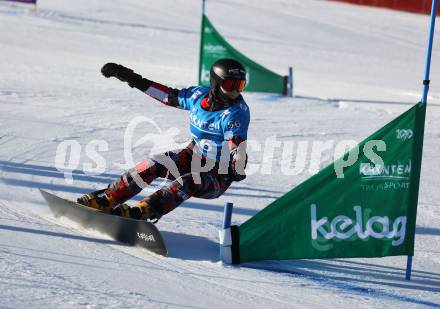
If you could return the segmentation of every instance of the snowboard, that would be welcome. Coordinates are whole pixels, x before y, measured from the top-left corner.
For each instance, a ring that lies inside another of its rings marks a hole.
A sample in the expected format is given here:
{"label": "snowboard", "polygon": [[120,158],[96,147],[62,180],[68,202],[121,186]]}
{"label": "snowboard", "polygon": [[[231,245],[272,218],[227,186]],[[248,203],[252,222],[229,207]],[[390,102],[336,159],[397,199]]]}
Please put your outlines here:
{"label": "snowboard", "polygon": [[121,217],[100,211],[57,196],[46,191],[40,189],[40,192],[47,203],[50,209],[56,217],[64,216],[82,225],[83,227],[93,229],[106,234],[116,240],[130,245],[142,247],[157,254],[167,256],[167,250],[161,234],[154,224],[145,220],[138,220]]}

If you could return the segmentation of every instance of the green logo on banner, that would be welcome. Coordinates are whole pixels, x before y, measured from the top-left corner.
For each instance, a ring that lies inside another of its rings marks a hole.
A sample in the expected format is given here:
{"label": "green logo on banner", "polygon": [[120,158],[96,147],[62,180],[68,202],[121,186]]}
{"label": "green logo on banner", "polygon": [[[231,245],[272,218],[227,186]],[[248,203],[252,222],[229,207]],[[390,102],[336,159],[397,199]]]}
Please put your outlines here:
{"label": "green logo on banner", "polygon": [[[405,238],[407,217],[402,215],[391,223],[391,231],[390,228],[390,218],[386,216],[373,216],[364,223],[363,222],[363,214],[362,207],[358,205],[353,207],[354,215],[355,219],[342,215],[336,216],[330,223],[327,216],[317,220],[317,205],[313,204],[310,206],[311,218],[311,236],[313,240],[317,239],[319,234],[323,237],[328,240],[335,238],[342,240],[350,238],[354,235],[361,239],[365,239],[371,236],[372,237],[378,239],[388,238],[389,239],[393,239],[392,244],[394,247],[402,244]],[[370,212],[371,212],[371,209],[366,209]],[[329,225],[328,229],[324,228]]]}
{"label": "green logo on banner", "polygon": [[414,250],[414,239],[423,139],[424,124],[426,105],[419,103],[376,132],[347,153],[341,158],[275,201],[239,227],[239,254],[241,262],[270,259],[325,258],[350,257],[376,257],[394,255],[412,255]]}

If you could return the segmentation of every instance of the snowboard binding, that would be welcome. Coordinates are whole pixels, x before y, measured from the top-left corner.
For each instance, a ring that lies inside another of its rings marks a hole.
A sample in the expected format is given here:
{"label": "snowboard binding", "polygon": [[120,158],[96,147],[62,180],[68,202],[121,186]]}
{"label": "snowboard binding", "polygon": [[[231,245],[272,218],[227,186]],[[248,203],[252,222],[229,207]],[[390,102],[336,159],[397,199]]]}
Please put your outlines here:
{"label": "snowboard binding", "polygon": [[106,194],[106,189],[102,189],[88,194],[86,194],[77,199],[77,203],[85,206],[99,210],[105,212],[111,212],[111,211],[115,204],[114,200],[110,195]]}
{"label": "snowboard binding", "polygon": [[111,210],[111,214],[123,217],[128,218],[139,220],[147,220],[153,223],[157,223],[158,219],[145,200],[141,200],[137,205],[131,207],[126,204],[118,204]]}

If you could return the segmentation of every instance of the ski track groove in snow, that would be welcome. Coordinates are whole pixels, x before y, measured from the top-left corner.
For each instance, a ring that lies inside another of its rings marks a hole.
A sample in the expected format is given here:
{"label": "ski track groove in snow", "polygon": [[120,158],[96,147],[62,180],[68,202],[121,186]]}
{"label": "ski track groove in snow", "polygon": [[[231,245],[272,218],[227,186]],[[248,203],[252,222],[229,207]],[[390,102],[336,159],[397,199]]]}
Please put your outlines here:
{"label": "ski track groove in snow", "polygon": [[[289,307],[289,303],[280,301],[280,300],[257,292],[257,286],[249,286],[242,288],[236,286],[232,286],[227,283],[222,283],[213,279],[206,278],[225,278],[223,266],[219,265],[219,263],[203,262],[201,268],[192,262],[188,263],[184,266],[177,260],[173,258],[164,258],[137,248],[128,247],[123,245],[108,245],[112,248],[125,254],[136,258],[155,266],[158,269],[163,269],[170,273],[175,273],[187,280],[189,276],[197,281],[202,281],[208,284],[199,289],[201,293],[208,285],[210,290],[214,289],[230,300],[235,302],[239,301],[241,307],[253,307],[249,304],[255,303],[255,298],[259,299],[258,303],[264,300],[268,304],[278,303],[278,306],[285,307]],[[21,222],[34,225],[43,220],[47,221],[53,224],[51,227],[57,226],[73,234],[79,234],[83,236],[90,236],[94,234],[107,239],[109,238],[99,233],[94,233],[90,230],[79,227],[76,223],[66,219],[60,222],[60,219],[54,218],[50,215],[45,217],[33,216],[34,219],[28,217],[28,215],[8,209],[5,213],[11,214]],[[227,278],[227,282],[234,281],[242,281],[238,278]],[[45,258],[54,262],[62,262],[62,260]],[[266,280],[257,283],[271,283]],[[68,227],[69,222],[73,227]],[[146,272],[146,276],[151,275]],[[156,278],[160,280],[161,276]],[[252,282],[247,283],[252,285]],[[85,291],[90,293],[91,291]]]}
{"label": "ski track groove in snow", "polygon": [[[127,254],[131,255],[155,265],[158,267],[162,267],[171,272],[176,272],[182,275],[191,277],[209,284],[209,289],[211,289],[214,285],[219,292],[223,291],[223,297],[227,296],[230,301],[240,299],[241,303],[241,306],[248,306],[250,301],[255,302],[255,297],[261,300],[267,300],[271,305],[278,304],[277,306],[283,305],[288,307],[289,303],[281,301],[272,297],[266,296],[253,290],[251,285],[249,290],[229,285],[225,283],[221,283],[214,279],[206,279],[209,277],[213,277],[224,278],[224,270],[218,263],[206,262],[202,262],[202,267],[195,267],[195,263],[188,263],[184,266],[178,261],[173,263],[175,259],[171,258],[165,259],[160,257],[161,263],[154,262],[150,257],[146,258],[140,255],[126,252]],[[239,280],[238,278],[228,278],[228,281],[234,281]],[[219,268],[216,272],[214,268]]]}
{"label": "ski track groove in snow", "polygon": [[[17,266],[15,261],[4,264],[0,263],[7,273],[12,273],[14,279],[9,285],[13,287],[32,287],[43,291],[38,293],[39,297],[33,297],[32,302],[38,306],[40,300],[49,300],[51,296],[58,298],[61,297],[65,300],[59,300],[59,304],[53,303],[51,304],[60,308],[67,308],[77,305],[87,305],[87,298],[106,297],[112,301],[106,300],[102,305],[118,308],[122,306],[128,306],[129,302],[136,306],[146,302],[154,306],[155,303],[159,305],[169,305],[178,307],[182,305],[157,301],[141,293],[129,293],[131,299],[127,301],[127,292],[108,291],[101,280],[96,281],[85,278],[79,273],[79,276],[67,277],[58,274],[64,271],[57,266],[65,264],[81,266],[92,271],[100,268],[100,266],[79,262],[79,263],[72,261],[72,255],[63,255],[70,258],[66,260],[46,256],[51,255],[59,256],[59,252],[39,251],[45,255],[44,260],[51,262],[54,266],[48,269],[41,271],[32,266],[32,262],[28,262],[21,260]],[[27,228],[22,228],[22,230],[31,230],[34,225],[44,226],[48,233],[52,232],[65,234],[67,232],[73,236],[78,234],[84,236],[86,241],[91,235],[96,234],[88,230],[81,229],[76,223],[69,220],[62,220],[54,218],[51,215],[43,217],[36,215],[30,216],[4,207],[2,207],[0,212],[14,218],[21,223],[26,224]],[[0,244],[0,256],[4,254],[18,258],[37,261],[42,258],[37,255],[25,254],[14,252],[11,246]],[[16,274],[10,269],[16,266],[22,273]],[[26,306],[19,301],[13,305],[18,308]],[[79,242],[79,247],[90,251],[90,248]],[[120,266],[118,262],[110,260],[106,262]],[[107,239],[109,238],[97,232],[99,238]],[[41,220],[52,223],[54,225],[41,224]],[[16,251],[23,251],[22,247],[16,247]],[[83,260],[84,256],[76,256],[76,258]],[[74,298],[84,299],[84,303]],[[69,227],[69,222],[71,224],[77,227]],[[155,279],[159,280],[162,278],[156,276]],[[114,247],[109,246],[110,249],[114,251]],[[196,306],[191,306],[191,308],[201,308]],[[36,249],[29,249],[32,253]],[[113,270],[118,271],[120,267],[118,267]],[[96,287],[90,290],[89,286]],[[102,269],[108,269],[108,265],[106,267]],[[3,201],[0,205],[4,206]],[[80,284],[81,280],[85,283]],[[104,283],[111,284],[109,281]],[[117,246],[125,246],[121,244]],[[7,262],[7,258],[3,259]],[[99,302],[95,305],[99,306]],[[73,295],[74,300],[71,300]]]}

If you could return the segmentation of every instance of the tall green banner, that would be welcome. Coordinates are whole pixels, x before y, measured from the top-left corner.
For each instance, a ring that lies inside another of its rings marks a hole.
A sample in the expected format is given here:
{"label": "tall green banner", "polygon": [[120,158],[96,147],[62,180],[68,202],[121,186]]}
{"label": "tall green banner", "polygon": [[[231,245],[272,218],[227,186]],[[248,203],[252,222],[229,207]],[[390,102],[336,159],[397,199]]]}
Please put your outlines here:
{"label": "tall green banner", "polygon": [[375,257],[398,255],[413,255],[416,218],[423,140],[426,104],[419,103],[373,134],[347,153],[341,158],[278,199],[237,228],[233,229],[233,263],[272,259]]}
{"label": "tall green banner", "polygon": [[203,13],[202,17],[201,40],[199,66],[199,85],[209,86],[210,69],[213,63],[222,58],[230,58],[238,60],[245,66],[247,73],[247,83],[245,91],[258,92],[262,92],[286,94],[287,90],[287,77],[279,75],[267,69],[246,57],[235,49],[222,37],[209,20]]}

